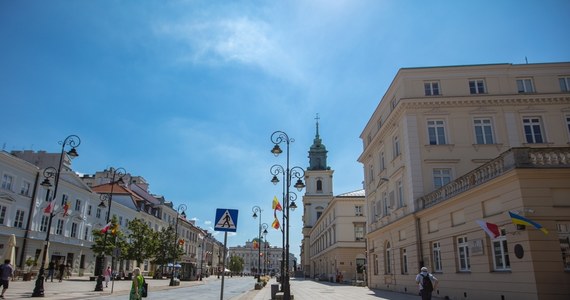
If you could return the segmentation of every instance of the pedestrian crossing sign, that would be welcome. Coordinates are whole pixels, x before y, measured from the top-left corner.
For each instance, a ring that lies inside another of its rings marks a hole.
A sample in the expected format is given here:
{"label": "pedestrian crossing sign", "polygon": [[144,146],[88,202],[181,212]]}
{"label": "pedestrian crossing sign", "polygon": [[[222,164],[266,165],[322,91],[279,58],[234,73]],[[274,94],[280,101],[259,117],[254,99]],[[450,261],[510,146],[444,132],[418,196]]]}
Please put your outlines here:
{"label": "pedestrian crossing sign", "polygon": [[216,219],[215,217],[216,223],[214,229],[215,231],[236,232],[237,229],[238,211],[237,209],[224,209],[218,208],[216,211]]}

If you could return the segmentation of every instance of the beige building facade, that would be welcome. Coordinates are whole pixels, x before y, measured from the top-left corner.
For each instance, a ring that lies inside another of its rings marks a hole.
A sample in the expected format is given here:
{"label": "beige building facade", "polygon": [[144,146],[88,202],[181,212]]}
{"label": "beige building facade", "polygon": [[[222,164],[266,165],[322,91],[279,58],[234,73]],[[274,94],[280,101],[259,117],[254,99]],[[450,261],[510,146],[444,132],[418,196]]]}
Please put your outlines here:
{"label": "beige building facade", "polygon": [[365,277],[365,229],[366,221],[364,211],[365,200],[363,189],[333,197],[310,232],[310,260],[312,273],[311,277],[334,282],[345,282],[364,281]]}
{"label": "beige building facade", "polygon": [[[568,238],[570,215],[569,145],[570,141],[570,63],[549,63],[520,65],[504,64],[400,69],[362,133],[363,151],[358,160],[364,165],[367,215],[367,267],[369,287],[416,293],[415,275],[421,266],[426,266],[442,281],[435,294],[452,299],[566,299],[570,293],[570,271],[568,261]],[[508,211],[513,211],[542,225],[550,232],[546,235],[530,226],[521,231],[510,220]],[[498,238],[489,238],[477,223],[477,219],[497,224],[502,232]]]}
{"label": "beige building facade", "polygon": [[305,179],[306,187],[303,199],[303,237],[301,249],[301,263],[303,275],[321,280],[340,282],[365,280],[364,272],[366,259],[365,254],[365,240],[366,226],[364,189],[335,196],[333,194],[333,171],[327,164],[327,151],[319,135],[319,125],[317,121],[315,139],[309,151],[309,166],[305,171]]}

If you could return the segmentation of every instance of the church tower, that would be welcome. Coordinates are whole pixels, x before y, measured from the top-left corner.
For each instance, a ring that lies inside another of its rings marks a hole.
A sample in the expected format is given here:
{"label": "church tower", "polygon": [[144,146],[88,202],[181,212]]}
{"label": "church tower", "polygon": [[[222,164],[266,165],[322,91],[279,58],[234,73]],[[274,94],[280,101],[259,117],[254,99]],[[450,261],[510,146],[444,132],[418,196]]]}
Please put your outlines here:
{"label": "church tower", "polygon": [[312,144],[309,150],[309,165],[305,172],[305,193],[303,197],[303,237],[301,249],[301,262],[303,266],[303,270],[305,274],[310,274],[309,248],[311,243],[309,233],[316,222],[326,208],[333,197],[333,171],[327,164],[327,150],[320,137],[319,132],[319,118],[317,113],[316,122],[316,134]]}

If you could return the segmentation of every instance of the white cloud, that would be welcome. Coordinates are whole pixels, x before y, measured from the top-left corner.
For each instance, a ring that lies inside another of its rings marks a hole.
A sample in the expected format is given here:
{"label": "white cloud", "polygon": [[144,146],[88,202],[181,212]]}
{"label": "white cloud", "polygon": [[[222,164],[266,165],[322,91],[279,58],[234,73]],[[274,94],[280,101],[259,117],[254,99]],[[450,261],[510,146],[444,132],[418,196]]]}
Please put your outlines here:
{"label": "white cloud", "polygon": [[280,40],[279,35],[269,23],[256,19],[245,17],[236,17],[218,20],[198,21],[184,23],[173,23],[165,22],[155,27],[155,34],[183,43],[183,52],[179,54],[178,61],[189,62],[196,64],[208,64],[217,65],[231,63],[237,63],[258,68],[270,75],[294,81],[302,80],[299,65],[291,55],[290,49],[286,49]]}

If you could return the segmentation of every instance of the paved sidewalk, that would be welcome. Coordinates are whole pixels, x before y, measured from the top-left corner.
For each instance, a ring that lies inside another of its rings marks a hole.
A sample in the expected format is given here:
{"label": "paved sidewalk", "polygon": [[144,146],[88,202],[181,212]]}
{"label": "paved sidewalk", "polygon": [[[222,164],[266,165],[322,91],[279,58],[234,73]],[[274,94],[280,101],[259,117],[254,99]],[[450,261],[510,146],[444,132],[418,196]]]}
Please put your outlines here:
{"label": "paved sidewalk", "polygon": [[[291,278],[291,293],[295,300],[318,300],[322,299],[331,300],[344,300],[348,299],[369,300],[417,300],[421,298],[418,295],[378,290],[372,290],[367,287],[360,287],[343,284],[330,283],[326,282]],[[260,290],[254,290],[235,298],[237,300],[271,300],[271,284],[277,284],[276,279],[272,278],[268,284]],[[439,299],[434,296],[433,299]]]}
{"label": "paved sidewalk", "polygon": [[[72,277],[61,282],[57,280],[44,282],[44,298],[53,300],[80,299],[92,299],[112,295],[126,295],[130,292],[131,284],[131,280],[118,280],[109,282],[108,287],[98,292],[94,291],[96,283],[96,281],[90,281],[88,276],[82,277]],[[4,295],[6,299],[17,299],[30,298],[33,292],[35,285],[35,280],[29,281],[15,280],[17,281],[10,281],[9,288]],[[153,291],[200,285],[212,280],[220,280],[215,276],[211,276],[201,281],[181,281],[179,286],[169,286],[170,279],[157,279],[145,278],[151,292]]]}

